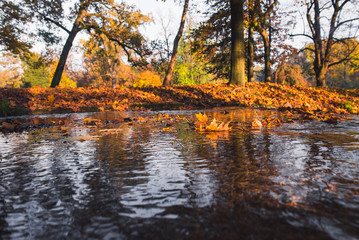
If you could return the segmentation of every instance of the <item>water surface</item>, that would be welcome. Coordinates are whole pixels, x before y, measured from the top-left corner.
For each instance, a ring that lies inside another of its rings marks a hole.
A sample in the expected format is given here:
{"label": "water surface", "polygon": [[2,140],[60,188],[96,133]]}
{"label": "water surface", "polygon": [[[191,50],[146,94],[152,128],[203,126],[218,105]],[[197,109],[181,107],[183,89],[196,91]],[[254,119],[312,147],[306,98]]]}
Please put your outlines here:
{"label": "water surface", "polygon": [[[159,113],[93,113],[48,116],[44,118],[62,118],[73,119],[71,124],[63,126],[17,133],[0,134],[0,231],[2,239],[230,239],[359,239],[359,119],[330,124],[317,121],[288,123],[271,130],[257,130],[243,131],[236,128],[236,124],[250,122],[255,118],[277,117],[275,112],[241,109],[233,109],[228,111],[214,110],[206,112],[210,117],[234,122],[233,132],[203,133],[194,130],[190,124],[180,121],[167,130],[164,122],[125,122],[105,128],[117,128],[116,133],[103,134],[96,128],[82,125],[82,119],[90,117],[110,121],[115,119],[151,117]],[[186,111],[160,113],[187,118],[196,112]]]}

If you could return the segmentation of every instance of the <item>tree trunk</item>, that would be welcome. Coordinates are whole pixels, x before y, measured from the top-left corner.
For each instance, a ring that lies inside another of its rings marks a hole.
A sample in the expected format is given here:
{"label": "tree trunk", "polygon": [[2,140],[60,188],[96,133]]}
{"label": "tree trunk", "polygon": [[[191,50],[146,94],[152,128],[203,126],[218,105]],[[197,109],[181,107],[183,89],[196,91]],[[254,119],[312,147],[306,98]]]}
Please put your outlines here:
{"label": "tree trunk", "polygon": [[163,84],[163,86],[167,86],[171,84],[171,79],[172,75],[176,60],[178,49],[179,42],[182,36],[184,28],[187,12],[188,10],[189,0],[185,0],[183,10],[180,26],[179,30],[175,38],[173,48],[171,59],[167,70],[165,78]]}
{"label": "tree trunk", "polygon": [[254,44],[253,33],[253,29],[252,27],[248,27],[248,51],[247,68],[247,81],[249,82],[253,82],[254,80]]}
{"label": "tree trunk", "polygon": [[112,88],[115,89],[117,88],[117,78],[113,78],[112,81]]}
{"label": "tree trunk", "polygon": [[316,82],[318,87],[322,87],[326,86],[326,75],[329,67],[328,64],[324,63],[319,70],[315,72],[316,74],[316,79],[317,77]]}
{"label": "tree trunk", "polygon": [[271,82],[271,69],[270,52],[270,44],[267,33],[264,36],[263,34],[264,50],[264,64],[265,64],[264,68],[264,72],[265,76],[264,75],[264,80],[266,83]]}
{"label": "tree trunk", "polygon": [[112,88],[115,88],[113,89],[117,88],[117,73],[118,61],[119,60],[115,59],[112,65],[111,73],[112,83]]}
{"label": "tree trunk", "polygon": [[51,87],[53,88],[58,86],[60,82],[64,68],[65,68],[67,58],[72,46],[74,40],[78,32],[81,31],[80,25],[82,21],[82,19],[85,15],[88,7],[90,6],[93,1],[94,0],[89,0],[82,2],[80,7],[79,12],[73,25],[72,29],[69,34],[60,56],[59,62],[56,69],[51,83]]}
{"label": "tree trunk", "polygon": [[323,46],[321,35],[320,14],[319,0],[314,0],[314,27],[313,25],[314,33],[314,45],[315,51],[314,64],[314,68],[316,79],[317,86],[325,86],[325,76],[327,71],[325,69],[324,73],[325,72],[323,75]]}
{"label": "tree trunk", "polygon": [[58,86],[60,82],[66,63],[68,55],[72,46],[74,40],[76,36],[79,31],[79,27],[78,26],[74,24],[73,28],[70,33],[63,48],[59,61],[52,80],[51,84],[51,88],[54,88]]}
{"label": "tree trunk", "polygon": [[344,66],[343,79],[346,84],[347,81],[347,69],[348,61],[345,61]]}
{"label": "tree trunk", "polygon": [[[346,23],[350,23],[358,20],[357,16],[353,15],[353,18],[340,21],[339,17],[341,14],[345,5],[354,1],[346,0],[342,1],[338,0],[327,1],[311,0],[307,6],[307,11],[306,16],[308,25],[309,25],[314,46],[314,69],[316,81],[317,86],[326,86],[326,76],[329,66],[334,64],[329,64],[330,58],[331,53],[332,55],[332,48],[335,42],[339,42],[347,38],[337,39],[335,37],[335,33],[339,30],[341,26],[345,26]],[[321,35],[321,30],[323,27],[320,22],[321,17],[320,14],[324,9],[332,11],[331,16],[327,15],[325,16],[330,22],[330,26],[328,31],[328,36],[323,39]],[[312,11],[314,11],[314,19],[312,19]],[[324,6],[319,6],[321,2]]]}
{"label": "tree trunk", "polygon": [[234,85],[245,86],[245,52],[244,29],[244,9],[243,11],[244,0],[230,0],[231,12],[231,77],[229,83]]}
{"label": "tree trunk", "polygon": [[259,32],[262,38],[264,46],[264,82],[271,82],[271,68],[270,53],[271,49],[270,48],[270,44],[268,32],[264,29],[263,28],[259,28]]}

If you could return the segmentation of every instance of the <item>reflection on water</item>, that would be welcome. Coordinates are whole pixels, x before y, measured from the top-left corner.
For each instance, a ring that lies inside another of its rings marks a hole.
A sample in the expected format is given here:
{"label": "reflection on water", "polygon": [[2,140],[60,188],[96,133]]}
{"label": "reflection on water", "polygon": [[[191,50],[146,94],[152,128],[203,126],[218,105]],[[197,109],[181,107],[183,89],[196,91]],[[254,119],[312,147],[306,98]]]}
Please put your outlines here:
{"label": "reflection on water", "polygon": [[[355,119],[334,125],[318,122],[297,123],[287,124],[270,131],[240,131],[234,127],[234,131],[218,133],[198,133],[185,123],[176,124],[175,131],[162,131],[162,125],[142,123],[121,123],[117,134],[99,135],[96,130],[78,125],[71,125],[66,135],[57,128],[19,133],[0,135],[0,231],[2,239],[236,239],[354,239],[359,238],[359,121]],[[278,113],[238,109],[227,111],[209,111],[208,115],[220,120],[236,122],[249,122],[254,118],[266,118]],[[131,116],[132,113],[96,113],[89,116],[109,120]],[[65,115],[79,122],[90,114]],[[166,112],[174,115],[189,116],[194,112]],[[134,117],[149,116],[156,113],[134,113]]]}

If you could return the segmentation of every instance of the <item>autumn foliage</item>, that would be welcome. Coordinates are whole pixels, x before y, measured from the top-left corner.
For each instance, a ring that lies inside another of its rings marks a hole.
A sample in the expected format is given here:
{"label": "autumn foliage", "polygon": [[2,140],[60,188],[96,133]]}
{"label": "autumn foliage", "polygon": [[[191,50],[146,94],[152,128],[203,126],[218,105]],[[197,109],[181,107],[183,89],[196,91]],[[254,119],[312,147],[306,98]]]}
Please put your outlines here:
{"label": "autumn foliage", "polygon": [[37,87],[25,89],[0,88],[0,102],[6,103],[12,108],[18,108],[25,109],[28,114],[98,111],[156,110],[165,109],[200,109],[227,106],[237,106],[268,109],[279,109],[295,111],[299,113],[306,113],[314,115],[320,113],[357,114],[359,110],[359,89],[351,90],[328,88],[321,88],[297,86],[291,86],[269,83],[250,83],[245,87],[239,87],[213,84],[186,86],[173,86],[169,87],[153,86],[132,88],[122,87],[116,89],[108,88],[43,88]]}

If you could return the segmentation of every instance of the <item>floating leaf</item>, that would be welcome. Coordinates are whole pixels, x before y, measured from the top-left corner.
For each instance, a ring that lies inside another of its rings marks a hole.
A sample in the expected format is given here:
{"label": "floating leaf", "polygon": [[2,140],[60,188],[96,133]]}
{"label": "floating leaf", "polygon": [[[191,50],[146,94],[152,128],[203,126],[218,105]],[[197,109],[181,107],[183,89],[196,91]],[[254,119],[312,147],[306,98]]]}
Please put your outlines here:
{"label": "floating leaf", "polygon": [[256,119],[253,121],[252,121],[251,125],[251,129],[255,129],[258,130],[262,128],[263,126],[263,125],[260,120]]}
{"label": "floating leaf", "polygon": [[84,124],[87,125],[99,125],[101,122],[102,121],[98,119],[86,118],[84,119],[83,120]]}
{"label": "floating leaf", "polygon": [[213,119],[211,123],[207,126],[205,127],[205,131],[211,132],[212,131],[216,132],[217,131],[229,131],[232,129],[229,126],[230,122],[226,123],[222,122],[221,124],[218,124],[216,119]]}
{"label": "floating leaf", "polygon": [[204,113],[205,114],[199,113],[194,115],[196,116],[198,122],[201,123],[206,123],[208,120],[208,118],[206,114]]}

